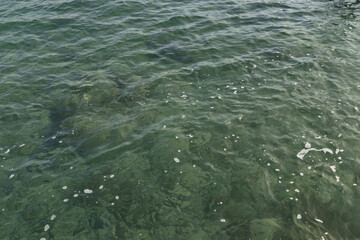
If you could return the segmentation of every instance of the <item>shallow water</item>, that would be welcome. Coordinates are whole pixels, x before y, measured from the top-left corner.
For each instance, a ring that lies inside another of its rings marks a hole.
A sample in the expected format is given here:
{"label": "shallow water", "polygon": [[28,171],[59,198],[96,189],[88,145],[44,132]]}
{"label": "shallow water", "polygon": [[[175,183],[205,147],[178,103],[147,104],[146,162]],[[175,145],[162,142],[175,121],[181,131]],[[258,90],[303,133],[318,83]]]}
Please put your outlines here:
{"label": "shallow water", "polygon": [[359,137],[360,77],[360,5],[358,1],[203,1],[116,1],[100,0],[94,1],[70,0],[36,1],[8,1],[0,6],[0,239],[360,239],[360,142]]}

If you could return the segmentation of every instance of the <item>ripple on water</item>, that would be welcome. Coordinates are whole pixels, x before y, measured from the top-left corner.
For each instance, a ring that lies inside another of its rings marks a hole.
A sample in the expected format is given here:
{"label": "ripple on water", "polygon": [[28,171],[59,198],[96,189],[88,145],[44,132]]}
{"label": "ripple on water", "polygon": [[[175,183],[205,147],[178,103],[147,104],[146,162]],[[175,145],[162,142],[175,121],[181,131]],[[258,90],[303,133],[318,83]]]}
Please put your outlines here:
{"label": "ripple on water", "polygon": [[1,226],[0,239],[26,237],[33,239],[59,238],[96,239],[172,239],[183,238],[206,239],[234,239],[240,236],[247,239],[356,239],[360,234],[358,194],[359,118],[358,45],[359,35],[358,4],[353,1],[289,1],[285,3],[252,1],[129,1],[64,1],[9,2],[1,5],[0,10],[6,17],[0,27],[0,62],[1,76],[0,101],[0,186],[3,196],[0,200]]}

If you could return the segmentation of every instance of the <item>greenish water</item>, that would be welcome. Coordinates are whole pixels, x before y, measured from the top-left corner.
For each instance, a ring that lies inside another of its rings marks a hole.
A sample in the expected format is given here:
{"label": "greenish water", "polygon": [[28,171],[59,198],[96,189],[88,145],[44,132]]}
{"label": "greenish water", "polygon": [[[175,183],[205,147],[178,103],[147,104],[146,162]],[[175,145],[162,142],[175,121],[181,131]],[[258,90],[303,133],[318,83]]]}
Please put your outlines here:
{"label": "greenish water", "polygon": [[179,1],[61,0],[47,1],[2,1],[0,11],[0,239],[223,239],[360,239],[360,128],[360,46],[359,1],[257,1],[204,1]]}

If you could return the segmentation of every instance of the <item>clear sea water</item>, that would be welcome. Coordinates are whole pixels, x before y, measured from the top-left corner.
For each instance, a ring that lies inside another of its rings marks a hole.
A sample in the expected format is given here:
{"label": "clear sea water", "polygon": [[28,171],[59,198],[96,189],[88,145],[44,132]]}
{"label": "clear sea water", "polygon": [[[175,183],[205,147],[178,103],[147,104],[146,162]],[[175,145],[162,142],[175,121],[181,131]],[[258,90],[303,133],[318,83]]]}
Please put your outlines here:
{"label": "clear sea water", "polygon": [[0,239],[84,240],[141,239],[172,240],[231,239],[360,239],[360,22],[360,2],[356,0],[224,0],[175,1],[163,0],[31,0],[2,0],[0,6]]}

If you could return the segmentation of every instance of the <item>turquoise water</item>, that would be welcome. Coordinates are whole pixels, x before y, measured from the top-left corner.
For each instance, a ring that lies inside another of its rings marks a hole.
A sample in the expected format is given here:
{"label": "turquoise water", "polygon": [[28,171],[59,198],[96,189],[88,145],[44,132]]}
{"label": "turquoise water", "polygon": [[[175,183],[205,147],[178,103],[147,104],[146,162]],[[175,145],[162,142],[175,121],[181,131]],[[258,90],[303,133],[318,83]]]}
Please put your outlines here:
{"label": "turquoise water", "polygon": [[359,1],[257,1],[203,1],[176,1],[64,0],[2,1],[0,9],[0,239],[245,239],[360,239],[360,111],[360,6]]}

